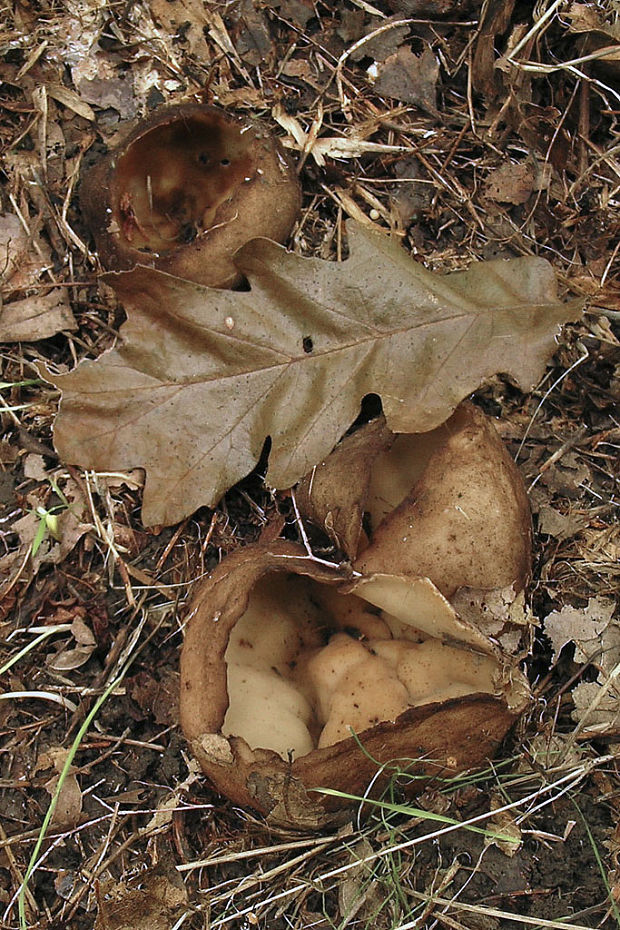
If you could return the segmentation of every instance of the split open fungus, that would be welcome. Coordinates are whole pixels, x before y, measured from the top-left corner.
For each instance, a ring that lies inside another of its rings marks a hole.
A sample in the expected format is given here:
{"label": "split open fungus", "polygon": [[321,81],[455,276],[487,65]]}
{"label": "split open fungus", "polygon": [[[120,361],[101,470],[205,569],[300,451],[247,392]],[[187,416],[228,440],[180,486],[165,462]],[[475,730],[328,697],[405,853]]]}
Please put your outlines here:
{"label": "split open fungus", "polygon": [[240,278],[232,260],[235,251],[252,238],[262,235],[284,243],[296,220],[300,206],[300,188],[292,162],[265,128],[255,120],[237,117],[207,105],[189,104],[162,108],[149,119],[140,122],[120,145],[85,173],[80,190],[80,205],[95,239],[102,265],[110,271],[128,270],[140,263],[211,287],[230,287]]}
{"label": "split open fungus", "polygon": [[462,403],[445,423],[433,430],[422,434],[393,434],[380,417],[343,439],[332,454],[299,484],[297,498],[301,512],[320,525],[353,562],[354,568],[366,573],[382,570],[387,564],[393,572],[412,571],[431,579],[447,598],[463,587],[488,591],[514,585],[515,594],[524,588],[531,564],[531,516],[526,492],[521,476],[496,430],[491,418],[468,402]]}
{"label": "split open fungus", "polygon": [[[528,702],[528,685],[515,660],[475,622],[459,618],[448,598],[465,584],[478,590],[510,583],[516,592],[524,586],[529,565],[529,512],[518,474],[487,417],[465,404],[441,429],[397,443],[380,422],[363,429],[377,441],[371,456],[357,433],[340,445],[362,446],[370,471],[360,507],[360,524],[354,544],[350,513],[342,516],[358,558],[352,568],[329,566],[310,559],[303,548],[288,542],[250,546],[226,558],[199,590],[192,605],[181,661],[181,724],[202,767],[216,787],[238,804],[256,808],[279,826],[314,827],[342,818],[347,802],[318,788],[362,795],[376,776],[377,765],[404,758],[429,777],[456,773],[479,765],[489,758]],[[427,502],[403,528],[402,499]],[[425,534],[413,561],[403,536]],[[363,509],[377,528],[369,541],[360,528]],[[350,447],[344,460],[353,471],[366,474]],[[390,539],[389,522],[395,520],[399,535]]]}

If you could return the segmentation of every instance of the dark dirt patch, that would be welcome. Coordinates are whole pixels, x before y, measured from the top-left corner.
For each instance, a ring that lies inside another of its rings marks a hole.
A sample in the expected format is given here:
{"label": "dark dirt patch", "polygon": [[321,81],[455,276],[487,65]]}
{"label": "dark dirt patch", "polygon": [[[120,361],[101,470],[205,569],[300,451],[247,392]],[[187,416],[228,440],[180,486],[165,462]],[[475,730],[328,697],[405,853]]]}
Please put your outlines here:
{"label": "dark dirt patch", "polygon": [[[599,861],[613,824],[613,815],[607,806],[595,800],[591,786],[579,792],[577,799],[561,798],[536,815],[533,824],[528,823],[521,847],[511,857],[493,845],[486,847],[483,838],[469,834],[465,843],[461,834],[455,842],[449,837],[432,846],[425,847],[416,859],[414,870],[417,882],[423,883],[431,870],[437,870],[456,861],[462,864],[449,891],[461,902],[545,920],[568,920],[594,927],[611,927],[615,925],[613,914],[602,922],[610,907]],[[520,925],[518,921],[497,919],[495,925],[499,930]]]}

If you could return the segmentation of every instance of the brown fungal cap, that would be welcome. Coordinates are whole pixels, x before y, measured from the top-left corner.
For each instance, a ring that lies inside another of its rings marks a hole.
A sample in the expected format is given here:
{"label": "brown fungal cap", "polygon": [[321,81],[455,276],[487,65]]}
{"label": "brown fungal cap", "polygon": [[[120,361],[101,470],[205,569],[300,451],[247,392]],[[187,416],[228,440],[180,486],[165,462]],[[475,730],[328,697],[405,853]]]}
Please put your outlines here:
{"label": "brown fungal cap", "polygon": [[311,473],[302,479],[296,489],[297,501],[304,516],[323,527],[336,544],[352,559],[356,557],[362,525],[362,520],[371,481],[373,465],[378,456],[392,445],[396,436],[388,428],[382,416],[349,435],[340,442],[324,462],[318,464]]}
{"label": "brown fungal cap", "polygon": [[84,176],[80,196],[81,207],[95,238],[102,264],[110,270],[125,270],[142,263],[209,286],[230,287],[239,277],[231,259],[235,251],[252,238],[263,235],[282,243],[288,235],[299,212],[300,192],[294,168],[277,143],[260,124],[235,118],[217,108],[195,104],[160,109],[152,118],[138,124],[123,143]]}

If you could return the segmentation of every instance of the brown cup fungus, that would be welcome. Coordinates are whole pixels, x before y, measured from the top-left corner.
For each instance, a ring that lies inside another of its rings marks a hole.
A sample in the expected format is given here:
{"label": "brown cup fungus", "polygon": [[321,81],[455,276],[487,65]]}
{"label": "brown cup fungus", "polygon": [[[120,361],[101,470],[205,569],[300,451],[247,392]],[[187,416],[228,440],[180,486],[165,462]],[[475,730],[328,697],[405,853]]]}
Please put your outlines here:
{"label": "brown cup fungus", "polygon": [[[202,767],[215,786],[234,801],[265,813],[271,823],[311,828],[342,818],[346,800],[313,789],[326,788],[355,795],[382,788],[376,766],[399,758],[427,777],[451,775],[485,763],[529,701],[529,688],[513,654],[520,646],[521,631],[512,629],[514,599],[524,587],[529,569],[531,540],[529,508],[521,478],[488,417],[470,404],[462,404],[447,422],[427,434],[394,436],[380,418],[344,439],[328,459],[300,484],[297,493],[301,510],[323,526],[354,563],[334,568],[312,560],[302,548],[285,541],[248,547],[229,556],[202,585],[193,601],[181,662],[181,724]],[[476,598],[498,593],[506,594],[492,620]],[[449,598],[465,610],[459,617]]]}
{"label": "brown cup fungus", "polygon": [[414,771],[431,777],[453,775],[488,760],[528,700],[528,684],[514,662],[471,623],[460,619],[446,599],[427,578],[385,572],[362,576],[316,563],[296,544],[278,540],[275,544],[249,546],[227,557],[203,584],[193,602],[181,659],[181,725],[201,766],[216,787],[236,803],[262,811],[274,825],[310,828],[343,819],[348,801],[316,791],[322,787],[362,796],[371,783],[377,792],[385,782],[375,778],[378,764],[406,758]]}
{"label": "brown cup fungus", "polygon": [[101,262],[108,270],[129,270],[140,263],[212,287],[230,287],[240,279],[232,260],[235,251],[252,238],[262,235],[282,243],[290,233],[300,209],[300,191],[294,167],[273,137],[258,122],[236,117],[208,105],[188,104],[161,109],[151,118],[138,124],[124,142],[85,174],[80,191],[80,205],[95,239]]}

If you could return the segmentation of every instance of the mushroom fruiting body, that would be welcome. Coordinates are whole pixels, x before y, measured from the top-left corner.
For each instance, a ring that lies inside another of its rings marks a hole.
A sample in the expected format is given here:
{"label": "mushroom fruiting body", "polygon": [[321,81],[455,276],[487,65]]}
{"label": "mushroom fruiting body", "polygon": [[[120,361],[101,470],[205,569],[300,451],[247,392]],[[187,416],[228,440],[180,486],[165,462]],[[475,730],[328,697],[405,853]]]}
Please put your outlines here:
{"label": "mushroom fruiting body", "polygon": [[[443,425],[425,434],[391,434],[382,420],[374,421],[343,440],[333,453],[303,481],[297,495],[301,510],[327,531],[352,560],[355,568],[365,574],[383,571],[386,565],[393,572],[412,572],[430,578],[443,594],[450,598],[460,587],[489,590],[513,586],[515,593],[523,589],[531,568],[531,526],[529,504],[521,476],[496,431],[491,418],[469,403],[463,403]],[[370,515],[369,540],[362,534],[362,514]],[[357,476],[354,483],[348,480],[352,472]]]}
{"label": "mushroom fruiting body", "polygon": [[347,793],[364,793],[376,774],[376,764],[407,757],[421,774],[457,773],[489,758],[528,700],[528,684],[510,657],[505,656],[473,625],[459,619],[445,597],[426,579],[388,573],[352,578],[350,571],[316,564],[296,544],[278,541],[270,546],[252,545],[230,555],[202,585],[192,604],[181,660],[181,724],[202,767],[215,785],[235,802],[258,809],[279,825],[310,827],[341,819],[344,800],[313,791],[321,786]]}
{"label": "mushroom fruiting body", "polygon": [[[193,604],[181,661],[181,724],[204,770],[218,788],[236,802],[256,808],[278,825],[312,827],[341,817],[345,799],[313,790],[323,787],[352,795],[381,790],[376,766],[405,757],[419,775],[454,774],[488,760],[529,699],[529,687],[512,654],[520,636],[498,640],[482,609],[470,608],[467,619],[458,616],[448,598],[465,593],[473,606],[480,591],[508,590],[508,603],[525,585],[530,563],[530,516],[522,480],[488,417],[464,403],[444,425],[424,435],[395,437],[379,419],[348,437],[299,489],[300,506],[327,529],[353,560],[353,569],[319,564],[293,543],[250,546],[228,557],[199,590]],[[369,537],[361,530],[364,512],[369,516]]]}
{"label": "mushroom fruiting body", "polygon": [[230,287],[240,278],[232,260],[235,251],[252,238],[262,235],[283,243],[290,232],[300,209],[300,190],[293,164],[265,128],[255,121],[235,117],[217,108],[196,103],[163,108],[135,127],[122,144],[86,172],[81,185],[80,206],[95,238],[101,262],[109,271],[126,270],[142,264],[212,287]]}

